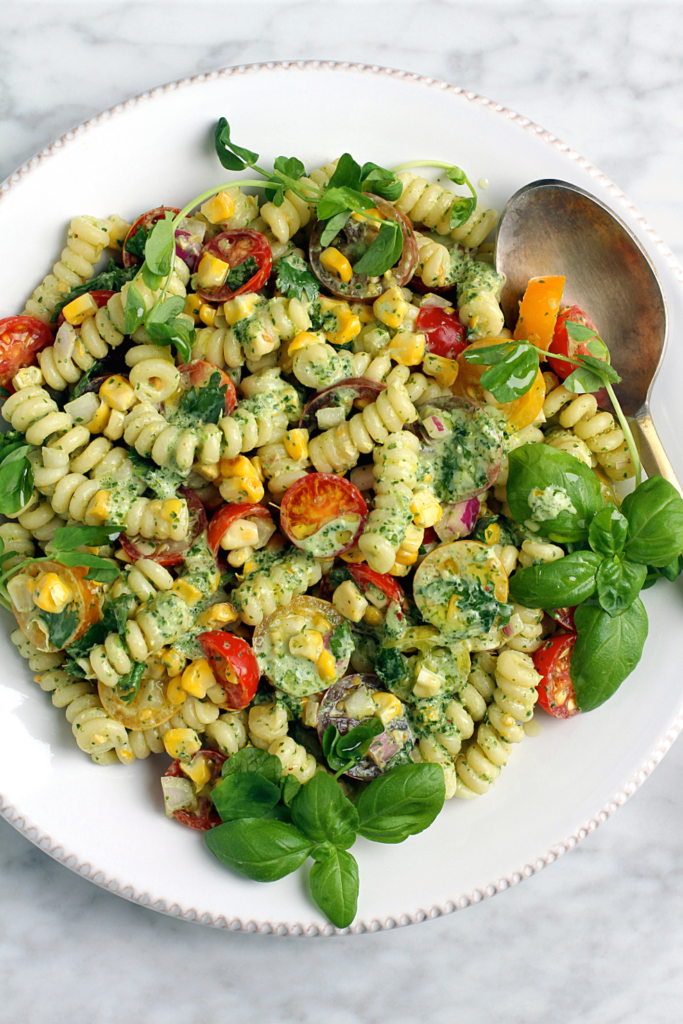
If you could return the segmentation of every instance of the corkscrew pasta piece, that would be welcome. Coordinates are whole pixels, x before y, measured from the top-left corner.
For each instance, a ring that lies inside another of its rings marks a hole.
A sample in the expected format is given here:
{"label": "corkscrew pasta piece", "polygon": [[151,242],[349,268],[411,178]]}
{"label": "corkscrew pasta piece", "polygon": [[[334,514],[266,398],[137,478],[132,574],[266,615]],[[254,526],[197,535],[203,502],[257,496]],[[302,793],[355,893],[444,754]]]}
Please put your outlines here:
{"label": "corkscrew pasta piece", "polygon": [[10,638],[21,656],[28,661],[29,668],[36,672],[44,672],[58,668],[63,663],[65,655],[63,651],[48,653],[40,651],[25,635],[21,629],[17,628],[10,634]]}
{"label": "corkscrew pasta piece", "polygon": [[544,632],[542,622],[544,613],[542,609],[529,609],[517,604],[513,604],[513,611],[508,628],[514,631],[506,640],[506,645],[509,649],[530,654],[539,649],[541,645]]}
{"label": "corkscrew pasta piece", "polygon": [[121,293],[115,293],[107,302],[77,328],[66,322],[58,330],[55,343],[38,353],[38,360],[45,382],[55,390],[64,390],[68,384],[74,384],[81,378],[82,374],[92,368],[96,361],[104,359],[111,348],[116,348],[123,342],[125,331],[125,313]]}
{"label": "corkscrew pasta piece", "polygon": [[96,691],[90,683],[72,678],[64,670],[56,669],[36,675],[35,679],[44,691],[52,694],[52,703],[57,707],[66,708],[66,715],[79,748],[97,761],[102,756],[113,750],[121,762],[130,763],[135,760],[135,755],[131,749],[126,728],[106,713]]}
{"label": "corkscrew pasta piece", "polygon": [[442,235],[448,235],[457,242],[468,248],[475,248],[481,244],[495,225],[498,215],[496,210],[488,210],[478,204],[470,217],[462,224],[454,229],[450,228],[451,211],[454,204],[460,197],[436,183],[431,183],[424,178],[408,172],[402,172],[396,176],[404,184],[403,193],[395,203],[396,207],[413,221],[435,230]]}
{"label": "corkscrew pasta piece", "polygon": [[277,757],[281,763],[283,775],[292,775],[302,784],[308,782],[317,771],[317,764],[313,755],[307,752],[303,745],[298,744],[290,735],[271,743],[267,749],[269,753]]}
{"label": "corkscrew pasta piece", "polygon": [[33,445],[43,445],[52,434],[68,431],[73,425],[72,417],[68,413],[60,411],[56,403],[44,388],[36,385],[31,385],[20,390],[6,400],[2,408],[2,417],[11,424],[14,429],[25,433],[27,443]]}
{"label": "corkscrew pasta piece", "polygon": [[541,676],[536,671],[529,655],[518,651],[504,650],[498,656],[496,667],[496,688],[484,722],[479,725],[475,738],[465,750],[456,758],[456,770],[458,777],[457,796],[467,798],[485,793],[498,776],[502,767],[507,763],[513,744],[521,741],[524,736],[523,724],[531,719]]}
{"label": "corkscrew pasta piece", "polygon": [[350,420],[328,430],[313,439],[309,446],[310,458],[318,472],[345,472],[356,465],[361,453],[366,454],[372,451],[376,443],[384,444],[390,433],[400,431],[406,423],[413,423],[417,418],[417,412],[409,397],[404,385],[393,383],[378,395],[377,400],[364,408],[362,412],[355,415]]}
{"label": "corkscrew pasta piece", "polygon": [[549,393],[545,400],[543,410],[547,419],[557,416],[560,426],[573,431],[577,438],[585,444],[612,480],[623,480],[633,476],[635,472],[623,431],[616,423],[611,413],[599,410],[596,398],[593,394],[575,395],[561,385]]}
{"label": "corkscrew pasta piece", "polygon": [[29,531],[35,540],[44,546],[52,540],[57,529],[66,525],[65,519],[55,514],[53,509],[48,501],[39,503],[36,491],[25,509],[8,518],[17,519],[21,527]]}
{"label": "corkscrew pasta piece", "polygon": [[87,216],[78,216],[71,221],[68,232],[67,243],[51,273],[47,275],[34,291],[21,315],[33,316],[45,323],[49,323],[51,315],[56,305],[72,289],[83,284],[93,276],[95,266],[99,260],[105,246],[110,245],[110,230],[118,236],[118,217],[117,224]]}
{"label": "corkscrew pasta piece", "polygon": [[123,440],[145,458],[151,458],[158,466],[169,466],[186,476],[196,460],[204,466],[216,466],[220,460],[222,439],[221,431],[217,425],[210,423],[187,427],[170,424],[151,402],[141,401],[131,409],[124,419],[123,428]]}
{"label": "corkscrew pasta piece", "polygon": [[220,715],[214,722],[207,724],[205,731],[207,741],[211,747],[218,750],[227,756],[231,756],[247,745],[247,732],[244,720],[244,713],[228,712]]}
{"label": "corkscrew pasta piece", "polygon": [[249,625],[258,625],[264,617],[271,614],[279,607],[288,604],[293,597],[304,593],[321,579],[322,571],[315,559],[306,552],[291,548],[286,549],[277,556],[274,562],[261,571],[259,567],[258,552],[254,560],[254,568],[250,571],[251,562],[244,565],[244,576],[242,582],[232,591],[231,600],[242,621]]}
{"label": "corkscrew pasta piece", "polygon": [[236,345],[244,358],[253,362],[278,350],[283,341],[291,341],[299,333],[308,331],[311,325],[308,302],[294,298],[288,299],[279,295],[267,301],[254,293],[234,298],[223,305],[223,315],[229,327],[226,337],[229,341],[230,351]]}
{"label": "corkscrew pasta piece", "polygon": [[2,543],[2,552],[6,554],[12,552],[16,553],[12,558],[5,558],[2,564],[2,571],[5,572],[26,559],[34,556],[35,547],[31,532],[18,523],[8,522],[0,525],[0,539]]}
{"label": "corkscrew pasta piece", "polygon": [[253,745],[261,749],[267,750],[271,744],[286,738],[288,731],[288,717],[286,709],[275,701],[256,705],[249,710],[248,723],[249,738]]}
{"label": "corkscrew pasta piece", "polygon": [[449,276],[451,265],[450,254],[446,246],[419,232],[415,232],[419,253],[418,263],[415,273],[428,288],[441,288],[445,286]]}
{"label": "corkscrew pasta piece", "polygon": [[229,459],[235,458],[241,453],[284,440],[288,423],[297,421],[301,412],[301,403],[295,389],[281,378],[281,371],[277,368],[264,371],[260,376],[251,376],[242,381],[241,388],[245,397],[232,415],[222,418],[218,423],[223,434],[222,457]]}
{"label": "corkscrew pasta piece", "polygon": [[200,734],[204,733],[205,729],[216,722],[220,714],[220,709],[213,702],[196,697],[194,695],[188,694],[179,709],[170,720],[169,724],[171,728],[189,728]]}
{"label": "corkscrew pasta piece", "polygon": [[353,354],[346,351],[337,351],[330,345],[325,343],[319,336],[307,332],[297,336],[289,347],[288,356],[296,346],[293,358],[293,372],[298,381],[308,387],[321,390],[350,377],[367,376],[367,371],[370,364],[370,356],[364,352]]}
{"label": "corkscrew pasta piece", "polygon": [[291,453],[293,447],[288,448],[284,441],[263,446],[258,449],[257,454],[261,461],[261,466],[271,494],[277,498],[282,497],[288,488],[308,472],[311,467],[308,451],[308,444],[306,440],[301,444],[300,458],[294,458]]}
{"label": "corkscrew pasta piece", "polygon": [[468,683],[479,693],[486,704],[491,703],[496,686],[495,673],[497,656],[489,651],[473,652],[470,673],[468,677]]}
{"label": "corkscrew pasta piece", "polygon": [[[260,210],[260,216],[270,229],[277,240],[282,243],[287,242],[301,227],[305,227],[309,222],[313,208],[310,204],[295,194],[290,188],[284,191],[284,199],[281,205],[277,206],[269,201],[263,204]],[[317,194],[315,182],[303,175],[298,181],[299,189],[306,195],[313,196]]]}
{"label": "corkscrew pasta piece", "polygon": [[525,568],[542,563],[552,562],[564,557],[565,552],[562,548],[549,542],[525,540],[522,544],[519,556],[519,563],[521,567]]}
{"label": "corkscrew pasta piece", "polygon": [[[386,442],[374,452],[375,499],[374,507],[367,520],[358,544],[370,567],[381,573],[389,572],[393,567],[412,521],[411,503],[417,484],[420,442],[416,436],[406,430],[390,435]],[[425,531],[418,531],[420,537],[412,538],[414,551],[402,552],[403,564],[407,566],[417,560],[417,553]]]}

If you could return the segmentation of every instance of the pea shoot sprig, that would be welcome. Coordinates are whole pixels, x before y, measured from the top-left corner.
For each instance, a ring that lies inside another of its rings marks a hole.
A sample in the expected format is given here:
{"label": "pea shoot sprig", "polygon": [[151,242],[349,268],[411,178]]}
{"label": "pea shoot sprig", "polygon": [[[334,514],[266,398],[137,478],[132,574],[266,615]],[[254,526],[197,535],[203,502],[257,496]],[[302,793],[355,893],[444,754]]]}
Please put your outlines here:
{"label": "pea shoot sprig", "polygon": [[413,168],[430,167],[435,167],[444,169],[449,180],[460,186],[465,186],[470,190],[471,196],[457,198],[451,207],[449,225],[449,230],[453,230],[466,222],[476,210],[477,200],[477,193],[463,169],[453,164],[436,160],[427,159],[406,162],[391,169],[394,175]]}

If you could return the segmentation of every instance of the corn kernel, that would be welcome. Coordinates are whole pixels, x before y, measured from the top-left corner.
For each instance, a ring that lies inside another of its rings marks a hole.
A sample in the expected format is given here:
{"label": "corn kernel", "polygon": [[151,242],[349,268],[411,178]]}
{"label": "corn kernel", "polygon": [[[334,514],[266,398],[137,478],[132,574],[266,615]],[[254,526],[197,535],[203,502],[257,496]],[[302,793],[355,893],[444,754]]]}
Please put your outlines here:
{"label": "corn kernel", "polygon": [[331,343],[337,345],[342,345],[347,344],[355,339],[361,331],[361,323],[359,318],[353,314],[349,306],[345,304],[340,304],[334,309],[337,319],[337,330],[326,333],[327,340]]}
{"label": "corn kernel", "polygon": [[237,617],[237,613],[231,604],[227,602],[222,602],[211,606],[198,617],[198,623],[203,626],[210,629],[217,628],[226,624],[236,621]]}
{"label": "corn kernel", "polygon": [[291,459],[298,461],[303,460],[308,458],[308,430],[298,428],[287,431],[284,438],[284,445],[287,452]]}
{"label": "corn kernel", "polygon": [[409,305],[398,286],[393,285],[373,302],[373,310],[376,318],[390,328],[398,329],[402,324]]}
{"label": "corn kernel", "polygon": [[423,363],[424,372],[429,375],[435,378],[442,387],[451,387],[458,375],[459,369],[459,365],[455,360],[430,353],[426,353]]}
{"label": "corn kernel", "polygon": [[410,567],[406,565],[403,565],[396,561],[392,567],[389,571],[389,574],[396,577],[402,577],[407,575],[409,571]]}
{"label": "corn kernel", "polygon": [[499,523],[491,523],[484,529],[484,540],[487,545],[491,545],[501,543],[501,529]]}
{"label": "corn kernel", "polygon": [[300,331],[289,344],[287,351],[288,355],[314,345],[320,345],[321,341],[320,337],[313,333],[306,331]]}
{"label": "corn kernel", "polygon": [[66,305],[62,310],[65,320],[71,325],[76,326],[82,324],[89,317],[93,315],[97,312],[98,308],[97,304],[89,292],[79,296]]}
{"label": "corn kernel", "polygon": [[323,266],[337,277],[337,279],[344,283],[348,283],[353,276],[353,271],[349,260],[337,249],[333,247],[328,247],[320,254],[320,261]]}
{"label": "corn kernel", "polygon": [[402,713],[402,706],[400,701],[392,694],[386,692],[372,693],[372,700],[379,713],[378,716],[385,726],[394,718]]}
{"label": "corn kernel", "polygon": [[200,589],[184,580],[179,578],[174,581],[171,591],[178,595],[186,604],[191,605],[198,603],[204,596]]}
{"label": "corn kernel", "polygon": [[102,433],[108,425],[111,410],[105,401],[101,401],[99,408],[89,423],[84,426],[92,433]]}
{"label": "corn kernel", "polygon": [[417,560],[417,553],[399,549],[396,553],[395,560],[399,565],[406,566],[413,565]]}
{"label": "corn kernel", "polygon": [[363,552],[361,552],[357,544],[349,550],[341,554],[341,559],[350,564],[360,563],[365,561],[365,556]]}
{"label": "corn kernel", "polygon": [[257,293],[251,293],[238,296],[233,299],[228,301],[223,304],[223,314],[228,324],[232,326],[240,320],[249,317],[260,300]]}
{"label": "corn kernel", "polygon": [[184,505],[182,499],[172,498],[163,502],[159,513],[160,518],[167,522],[177,522],[184,509]]}
{"label": "corn kernel", "polygon": [[202,304],[199,310],[199,319],[207,326],[213,327],[215,323],[217,311],[214,307],[208,304]]}
{"label": "corn kernel", "polygon": [[225,479],[237,477],[257,476],[255,469],[249,459],[242,454],[231,459],[222,459],[220,463],[220,468],[221,476]]}
{"label": "corn kernel", "polygon": [[375,321],[374,310],[366,304],[356,303],[351,306],[352,313],[358,317],[362,324],[370,324]]}
{"label": "corn kernel", "polygon": [[258,478],[263,483],[265,479],[263,467],[262,460],[259,456],[253,456],[250,460],[252,466],[255,471]]}
{"label": "corn kernel", "polygon": [[185,763],[181,764],[181,769],[186,776],[191,779],[198,791],[202,789],[211,779],[211,772],[207,758],[202,756],[198,756],[189,763]]}
{"label": "corn kernel", "polygon": [[164,734],[163,738],[165,749],[169,756],[175,759],[188,760],[201,749],[201,743],[197,734],[192,728],[176,728],[170,729]]}
{"label": "corn kernel", "polygon": [[240,502],[247,501],[253,503],[259,503],[264,496],[265,490],[263,485],[256,477],[231,477],[221,482],[219,488],[221,495],[226,502]]}
{"label": "corn kernel", "polygon": [[369,604],[362,616],[363,621],[372,626],[381,626],[384,622],[384,615],[382,611],[370,605]]}
{"label": "corn kernel", "polygon": [[329,651],[323,649],[316,662],[316,667],[319,677],[326,681],[330,681],[334,679],[336,674],[336,665],[334,657]]}
{"label": "corn kernel", "polygon": [[55,572],[48,572],[27,583],[27,588],[32,595],[35,606],[49,613],[60,613],[73,599],[73,594],[70,588],[60,578]]}
{"label": "corn kernel", "polygon": [[101,386],[98,393],[100,398],[111,408],[121,412],[127,412],[134,403],[136,399],[134,390],[122,376],[118,375],[114,375],[107,378]]}
{"label": "corn kernel", "polygon": [[110,503],[110,491],[104,490],[99,490],[95,494],[88,507],[86,514],[86,522],[91,525],[97,525],[104,524],[108,518]]}
{"label": "corn kernel", "polygon": [[195,324],[199,319],[199,311],[204,303],[200,296],[196,294],[188,294],[186,297],[184,310],[185,314],[193,317]]}
{"label": "corn kernel", "polygon": [[176,706],[185,702],[187,695],[187,691],[182,688],[180,674],[170,679],[167,686],[166,695],[170,703]]}
{"label": "corn kernel", "polygon": [[417,526],[425,529],[432,526],[439,521],[443,513],[443,509],[435,496],[430,491],[415,491],[409,510],[413,513],[413,523]]}
{"label": "corn kernel", "polygon": [[187,666],[182,674],[181,681],[182,688],[187,692],[200,699],[204,698],[208,689],[216,684],[216,680],[207,660],[203,658],[194,661],[188,666]]}
{"label": "corn kernel", "polygon": [[197,271],[197,284],[200,289],[216,290],[222,287],[229,273],[230,267],[228,263],[213,256],[206,252],[200,261]]}
{"label": "corn kernel", "polygon": [[160,659],[167,671],[169,677],[175,677],[180,675],[185,667],[187,658],[174,648],[167,648],[160,651]]}
{"label": "corn kernel", "polygon": [[228,220],[234,215],[235,209],[235,203],[232,197],[228,193],[221,191],[201,205],[200,210],[206,219],[211,224],[216,224],[224,222]]}
{"label": "corn kernel", "polygon": [[289,641],[289,650],[292,655],[305,658],[313,662],[317,661],[324,648],[322,633],[313,629],[306,629],[302,633],[292,636]]}
{"label": "corn kernel", "polygon": [[332,630],[332,623],[323,614],[316,612],[311,619],[311,624],[314,629],[320,631],[322,634]]}
{"label": "corn kernel", "polygon": [[400,365],[407,366],[413,366],[421,364],[425,356],[426,343],[424,334],[398,330],[386,351],[389,356]]}

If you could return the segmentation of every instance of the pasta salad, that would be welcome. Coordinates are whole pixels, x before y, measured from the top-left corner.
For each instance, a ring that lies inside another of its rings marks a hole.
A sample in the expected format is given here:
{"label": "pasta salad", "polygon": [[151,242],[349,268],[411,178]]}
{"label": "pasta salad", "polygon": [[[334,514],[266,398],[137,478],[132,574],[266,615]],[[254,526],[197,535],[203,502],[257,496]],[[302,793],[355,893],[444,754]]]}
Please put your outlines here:
{"label": "pasta salad", "polygon": [[[497,221],[459,166],[425,160],[389,169],[345,155],[308,173],[298,157],[277,157],[271,170],[260,168],[258,154],[233,143],[224,117],[215,126],[215,150],[223,167],[242,176],[209,189],[183,207],[156,207],[133,220],[75,216],[61,257],[18,314],[0,321],[0,380],[7,431],[0,441],[0,601],[17,618],[12,640],[54,705],[64,709],[79,748],[100,765],[128,764],[158,753],[173,759],[161,781],[167,816],[204,833],[207,846],[224,864],[256,881],[280,879],[312,858],[310,894],[333,923],[344,928],[355,916],[359,885],[355,837],[394,844],[426,829],[449,799],[485,795],[531,726],[536,704],[558,719],[586,713],[606,701],[638,663],[648,629],[640,591],[683,568],[683,500],[660,476],[642,481],[637,449],[613,388],[620,380],[587,310],[562,304],[564,277],[530,279],[516,325],[505,326],[490,234]],[[414,173],[431,166],[466,195]],[[635,488],[622,498],[615,484],[635,477]]]}

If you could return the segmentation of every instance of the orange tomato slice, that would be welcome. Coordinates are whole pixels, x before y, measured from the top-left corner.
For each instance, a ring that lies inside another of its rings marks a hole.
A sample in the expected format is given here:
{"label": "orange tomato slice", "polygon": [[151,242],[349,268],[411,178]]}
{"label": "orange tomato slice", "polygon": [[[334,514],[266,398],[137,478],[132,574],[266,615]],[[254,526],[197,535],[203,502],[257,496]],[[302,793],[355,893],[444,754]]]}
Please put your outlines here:
{"label": "orange tomato slice", "polygon": [[505,343],[508,339],[500,337],[489,337],[474,341],[457,359],[460,368],[457,379],[451,388],[453,394],[470,400],[480,405],[488,405],[501,410],[512,427],[516,430],[520,430],[534,421],[542,410],[546,392],[545,384],[540,368],[530,389],[518,399],[508,403],[498,403],[491,394],[481,386],[480,380],[487,366],[468,363],[465,358],[466,351]]}
{"label": "orange tomato slice", "polygon": [[566,278],[560,275],[530,278],[529,282],[520,306],[520,311],[513,339],[528,341],[543,351],[547,351],[552,340]]}

